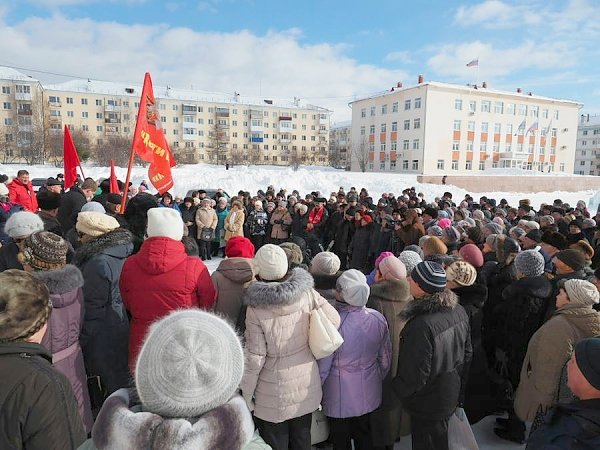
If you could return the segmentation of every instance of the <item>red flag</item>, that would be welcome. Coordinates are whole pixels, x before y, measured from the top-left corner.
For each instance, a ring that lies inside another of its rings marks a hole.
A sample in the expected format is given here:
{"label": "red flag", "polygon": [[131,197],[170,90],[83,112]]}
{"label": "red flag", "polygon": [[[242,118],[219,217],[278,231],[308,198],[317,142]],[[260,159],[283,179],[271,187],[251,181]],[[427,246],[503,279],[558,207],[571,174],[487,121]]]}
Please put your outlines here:
{"label": "red flag", "polygon": [[67,189],[75,185],[77,177],[77,167],[80,166],[80,160],[70,132],[68,126],[64,125],[64,142],[63,151],[64,173],[64,189]]}
{"label": "red flag", "polygon": [[115,172],[114,160],[110,160],[111,167],[110,178],[110,193],[114,193],[119,194],[120,192],[117,181],[117,178]]}
{"label": "red flag", "polygon": [[146,73],[140,102],[132,147],[141,159],[150,162],[148,174],[151,182],[161,195],[173,187],[173,180],[171,172],[171,167],[175,166],[175,161],[171,152],[160,122],[159,115],[153,92],[152,82],[149,73]]}

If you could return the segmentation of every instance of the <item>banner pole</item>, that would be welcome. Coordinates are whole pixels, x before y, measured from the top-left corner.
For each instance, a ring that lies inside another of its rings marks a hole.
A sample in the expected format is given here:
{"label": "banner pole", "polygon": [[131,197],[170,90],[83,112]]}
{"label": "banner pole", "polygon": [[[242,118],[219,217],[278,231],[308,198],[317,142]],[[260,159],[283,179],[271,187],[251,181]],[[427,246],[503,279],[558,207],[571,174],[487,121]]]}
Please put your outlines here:
{"label": "banner pole", "polygon": [[135,138],[132,142],[130,154],[128,163],[127,172],[124,188],[123,196],[120,209],[120,214],[124,214],[126,206],[127,195],[129,191],[129,183],[131,178],[131,174],[134,157],[134,144]]}

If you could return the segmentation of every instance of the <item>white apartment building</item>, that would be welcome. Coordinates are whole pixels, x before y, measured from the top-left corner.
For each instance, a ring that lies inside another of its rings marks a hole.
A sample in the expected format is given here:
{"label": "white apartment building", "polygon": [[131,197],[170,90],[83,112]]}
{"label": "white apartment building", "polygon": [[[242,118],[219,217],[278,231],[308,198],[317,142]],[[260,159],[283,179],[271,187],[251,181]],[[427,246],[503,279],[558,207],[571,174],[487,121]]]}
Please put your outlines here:
{"label": "white apartment building", "polygon": [[600,115],[591,116],[588,114],[581,114],[577,134],[577,138],[575,162],[574,173],[581,175],[600,175],[600,159],[597,158],[600,156]]}
{"label": "white apartment building", "polygon": [[337,168],[350,169],[351,135],[351,121],[344,121],[332,125],[330,130],[329,139],[329,160],[331,165]]}
{"label": "white apartment building", "polygon": [[420,75],[417,85],[405,87],[400,83],[388,92],[352,102],[352,170],[362,170],[388,172],[407,172],[423,174],[476,174],[489,168],[520,168],[547,172],[552,171],[573,173],[578,116],[581,103],[544,97],[522,92],[520,88],[515,92],[501,91],[489,88],[485,82],[482,86],[465,86],[426,81]]}
{"label": "white apartment building", "polygon": [[[237,94],[231,97],[205,93],[201,91],[176,89],[169,87],[154,86],[154,94],[158,104],[161,123],[178,163],[193,163],[200,162],[215,163],[288,165],[294,163],[313,165],[328,165],[330,111],[317,106],[307,105],[301,106],[298,101],[288,103],[244,98]],[[45,118],[45,126],[49,133],[59,134],[64,126],[86,133],[91,143],[99,145],[112,136],[121,136],[131,139],[134,130],[142,86],[92,80],[73,80],[64,83],[40,86],[44,99],[32,104],[32,108],[42,110]],[[4,90],[6,82],[0,70],[0,84]]]}

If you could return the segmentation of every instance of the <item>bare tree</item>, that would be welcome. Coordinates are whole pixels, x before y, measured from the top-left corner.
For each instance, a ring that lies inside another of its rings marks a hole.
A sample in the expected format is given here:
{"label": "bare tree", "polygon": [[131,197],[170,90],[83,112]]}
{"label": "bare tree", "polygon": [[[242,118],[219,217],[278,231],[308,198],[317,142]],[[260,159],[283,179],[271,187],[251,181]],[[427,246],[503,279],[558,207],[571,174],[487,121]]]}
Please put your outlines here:
{"label": "bare tree", "polygon": [[3,164],[6,164],[14,162],[18,159],[19,156],[16,150],[16,138],[17,130],[16,126],[13,124],[3,126],[2,131],[0,135],[0,157]]}
{"label": "bare tree", "polygon": [[217,120],[213,127],[209,132],[208,145],[209,149],[208,153],[210,161],[217,164],[225,163],[228,159],[229,153],[229,137],[227,129],[227,126],[220,125]]}
{"label": "bare tree", "polygon": [[[62,167],[64,163],[63,161],[64,147],[64,129],[57,129],[51,128],[46,130],[45,135],[45,147],[46,161],[51,163],[57,167]],[[70,132],[81,162],[88,160],[94,152],[94,150],[89,132],[80,129],[76,129]]]}
{"label": "bare tree", "polygon": [[116,166],[126,167],[128,163],[131,149],[132,137],[127,135],[115,134],[116,135],[106,136],[100,143],[95,146],[95,160],[99,165],[106,166],[110,165],[110,160],[114,160]]}
{"label": "bare tree", "polygon": [[299,168],[301,164],[301,159],[298,153],[297,147],[296,149],[295,146],[291,150],[289,163],[292,170],[297,171]]}
{"label": "bare tree", "polygon": [[366,172],[367,166],[369,159],[369,145],[365,136],[364,135],[358,143],[352,143],[352,157],[357,161],[359,168],[361,172]]}
{"label": "bare tree", "polygon": [[28,165],[42,164],[46,161],[45,146],[45,141],[46,127],[49,126],[44,115],[44,111],[40,108],[31,109],[30,108],[18,110],[17,115],[18,128],[17,131],[17,145],[20,149],[21,157],[25,160]]}

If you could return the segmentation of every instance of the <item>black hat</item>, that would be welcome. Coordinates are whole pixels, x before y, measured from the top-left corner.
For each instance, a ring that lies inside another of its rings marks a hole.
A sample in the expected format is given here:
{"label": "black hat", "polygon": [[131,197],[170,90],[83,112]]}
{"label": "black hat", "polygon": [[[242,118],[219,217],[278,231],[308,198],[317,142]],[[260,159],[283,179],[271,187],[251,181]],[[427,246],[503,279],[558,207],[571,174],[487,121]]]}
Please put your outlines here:
{"label": "black hat", "polygon": [[540,243],[542,239],[542,234],[541,230],[537,229],[532,229],[524,236],[526,237],[536,242],[536,243]]}
{"label": "black hat", "polygon": [[545,243],[554,247],[559,250],[565,250],[568,246],[568,242],[566,238],[560,233],[555,231],[548,230],[543,233],[541,237],[541,242]]}
{"label": "black hat", "polygon": [[579,228],[581,231],[582,227],[582,222],[578,220],[573,220],[569,222],[569,227],[571,226],[575,226]]}
{"label": "black hat", "polygon": [[477,226],[473,227],[471,227],[467,229],[466,233],[468,238],[474,242],[479,244],[482,240],[482,234],[481,229]]}
{"label": "black hat", "polygon": [[323,197],[319,197],[314,200],[318,203],[327,203],[327,200]]}
{"label": "black hat", "polygon": [[63,184],[62,182],[52,177],[49,177],[46,182],[46,186],[62,186]]}
{"label": "black hat", "polygon": [[37,194],[37,200],[39,208],[42,210],[48,211],[59,208],[61,203],[61,196],[59,193],[48,191],[42,191]]}
{"label": "black hat", "polygon": [[356,209],[354,207],[350,207],[346,210],[345,214],[352,216],[356,213]]}
{"label": "black hat", "polygon": [[518,208],[519,209],[521,209],[527,212],[530,212],[532,208],[529,205],[525,204],[520,204]]}
{"label": "black hat", "polygon": [[118,194],[114,193],[110,193],[106,195],[106,202],[109,203],[116,205],[120,205],[122,202],[122,196]]}
{"label": "black hat", "polygon": [[438,210],[430,207],[428,207],[424,209],[423,214],[426,214],[430,216],[434,219],[436,219],[438,216]]}
{"label": "black hat", "polygon": [[600,390],[600,338],[596,337],[584,339],[577,343],[575,347],[575,356],[578,368],[589,383],[591,385],[598,390]]}
{"label": "black hat", "polygon": [[493,207],[495,207],[497,204],[495,199],[488,199],[487,202],[487,204]]}

